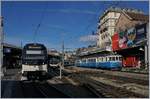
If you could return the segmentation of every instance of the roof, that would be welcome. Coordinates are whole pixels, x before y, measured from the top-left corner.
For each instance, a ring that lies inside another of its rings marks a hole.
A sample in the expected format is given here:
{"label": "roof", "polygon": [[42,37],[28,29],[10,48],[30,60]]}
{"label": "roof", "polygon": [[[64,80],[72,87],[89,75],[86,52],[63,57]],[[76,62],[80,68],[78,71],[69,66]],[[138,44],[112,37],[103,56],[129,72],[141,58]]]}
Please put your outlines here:
{"label": "roof", "polygon": [[109,10],[105,10],[105,13],[104,11],[103,15],[100,16],[100,19],[102,19],[107,13],[112,12],[116,12],[121,13],[121,10],[107,9]]}
{"label": "roof", "polygon": [[147,15],[136,13],[127,12],[123,12],[129,19],[137,21],[149,21],[149,15]]}
{"label": "roof", "polygon": [[136,13],[142,13],[140,14],[144,13],[144,12],[138,9],[125,8],[115,7],[109,7],[111,8],[107,8],[104,12],[102,16],[100,16],[100,20],[101,19],[109,12],[116,12],[121,13],[122,11]]}
{"label": "roof", "polygon": [[4,47],[8,47],[12,48],[21,49],[21,47],[17,46],[12,44],[4,43]]}

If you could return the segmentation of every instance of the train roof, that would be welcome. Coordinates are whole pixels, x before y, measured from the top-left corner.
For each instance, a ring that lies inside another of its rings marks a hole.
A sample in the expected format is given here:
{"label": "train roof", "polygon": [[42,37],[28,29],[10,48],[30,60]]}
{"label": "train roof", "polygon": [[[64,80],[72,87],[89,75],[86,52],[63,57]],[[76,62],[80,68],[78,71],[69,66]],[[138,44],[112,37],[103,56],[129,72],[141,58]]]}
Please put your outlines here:
{"label": "train roof", "polygon": [[29,46],[33,45],[31,46],[41,45],[41,46],[45,44],[37,43],[28,43],[24,46]]}
{"label": "train roof", "polygon": [[103,55],[92,56],[88,57],[90,56],[86,57],[80,57],[80,59],[92,58],[101,57],[123,57],[121,55],[117,54],[107,54]]}
{"label": "train roof", "polygon": [[31,47],[35,47],[39,46],[41,48],[47,48],[43,45],[45,44],[37,43],[28,43],[23,47],[26,48],[27,48],[31,46]]}
{"label": "train roof", "polygon": [[118,54],[111,54],[109,55],[105,55],[108,56],[122,56]]}

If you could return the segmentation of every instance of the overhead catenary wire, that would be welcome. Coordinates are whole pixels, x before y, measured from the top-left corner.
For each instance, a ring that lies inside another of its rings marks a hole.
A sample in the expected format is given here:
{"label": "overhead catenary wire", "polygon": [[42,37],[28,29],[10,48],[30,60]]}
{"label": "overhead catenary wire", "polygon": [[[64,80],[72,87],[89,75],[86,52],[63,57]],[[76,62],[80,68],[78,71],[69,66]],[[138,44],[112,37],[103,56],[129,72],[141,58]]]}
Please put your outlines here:
{"label": "overhead catenary wire", "polygon": [[44,17],[46,13],[47,8],[47,4],[45,4],[45,9],[44,7],[43,12],[40,19],[39,23],[36,28],[33,36],[34,43],[36,43],[36,41],[37,33],[42,24],[42,23],[44,19]]}
{"label": "overhead catenary wire", "polygon": [[[110,1],[101,1],[103,6],[104,6],[102,10],[101,7],[98,6],[97,9],[99,12],[104,10],[108,8],[109,7],[115,7],[119,5],[120,3],[120,1],[115,1],[114,3],[114,1],[111,3],[107,3]],[[86,26],[85,30],[89,29],[89,27],[91,27],[93,23],[93,20],[94,22],[95,18],[100,19],[98,17],[101,15],[97,14],[96,13],[96,17],[95,15],[90,21],[92,22],[88,22],[90,23]],[[91,31],[93,31],[92,29]],[[92,32],[92,34],[93,34],[93,33]]]}
{"label": "overhead catenary wire", "polygon": [[[110,1],[99,1],[103,3],[101,4],[105,7],[102,7],[105,9],[100,9],[102,8],[98,6],[97,9],[99,12],[105,10],[106,9],[105,6],[109,7],[114,6],[118,6],[120,3],[120,1],[116,1],[115,3],[114,0],[112,4],[110,4],[106,3]],[[90,23],[86,26],[85,30],[87,30],[93,23],[92,22],[101,15],[97,14],[94,14],[96,15],[94,16],[93,17],[89,22]],[[108,4],[108,5],[107,6],[107,4]],[[91,31],[92,31],[92,30],[91,29]]]}

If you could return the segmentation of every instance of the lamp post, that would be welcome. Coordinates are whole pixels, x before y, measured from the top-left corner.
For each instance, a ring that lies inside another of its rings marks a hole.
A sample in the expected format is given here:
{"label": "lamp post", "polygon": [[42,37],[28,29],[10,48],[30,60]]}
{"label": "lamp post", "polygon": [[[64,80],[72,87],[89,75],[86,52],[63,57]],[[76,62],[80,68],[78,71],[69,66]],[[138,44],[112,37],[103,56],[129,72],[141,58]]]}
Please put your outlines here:
{"label": "lamp post", "polygon": [[62,70],[64,67],[64,40],[62,43],[62,63],[60,67],[60,80],[62,77]]}

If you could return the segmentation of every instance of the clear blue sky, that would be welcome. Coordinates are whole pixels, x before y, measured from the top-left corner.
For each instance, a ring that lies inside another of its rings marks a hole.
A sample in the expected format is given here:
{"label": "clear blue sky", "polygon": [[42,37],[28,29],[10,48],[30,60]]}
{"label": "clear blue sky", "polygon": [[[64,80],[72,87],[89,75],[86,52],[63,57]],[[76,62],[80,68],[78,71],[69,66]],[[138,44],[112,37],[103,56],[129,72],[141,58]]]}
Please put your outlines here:
{"label": "clear blue sky", "polygon": [[[41,2],[43,1],[38,2],[24,1],[26,2],[12,1],[3,1],[1,7],[2,5],[2,15],[4,18],[4,24],[5,42],[12,43],[10,44],[20,45],[21,43],[25,44],[31,42],[33,42],[34,33],[38,24],[39,24],[42,18],[42,21],[41,26],[37,32],[36,41],[42,43],[43,43],[49,48],[54,48],[58,50],[62,49],[61,48],[61,43],[63,38],[64,39],[65,47],[74,49],[75,48],[84,47],[82,46],[86,47],[89,43],[82,42],[78,39],[83,36],[91,34],[92,31],[96,31],[98,19],[98,17],[102,15],[103,11],[107,8],[111,6],[116,6],[124,8],[136,8],[141,10],[148,14],[148,9],[149,9],[148,5],[148,1],[124,1],[120,2],[114,1],[88,1],[84,2],[78,1],[69,2],[65,1],[53,1]],[[41,17],[44,16],[43,18]]]}

